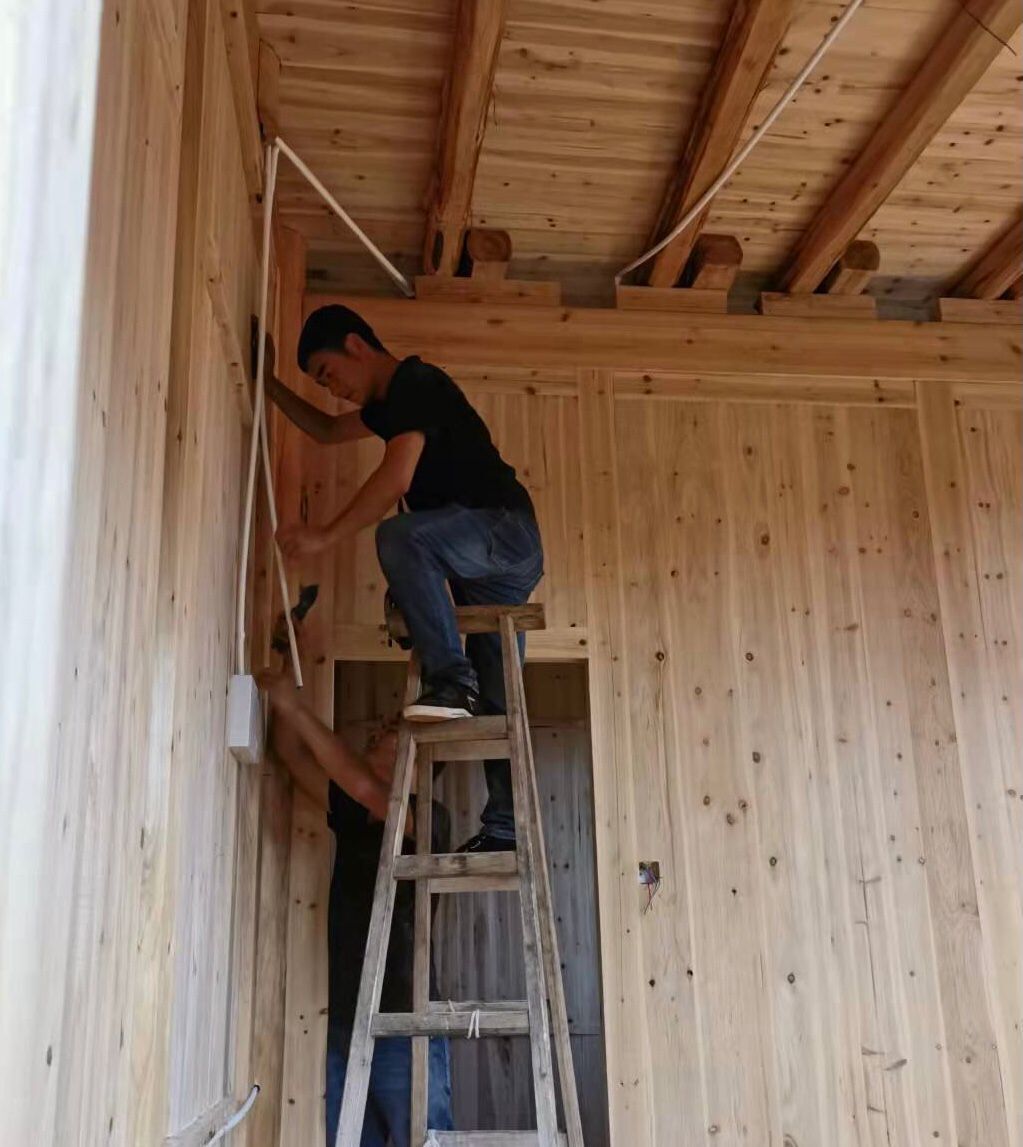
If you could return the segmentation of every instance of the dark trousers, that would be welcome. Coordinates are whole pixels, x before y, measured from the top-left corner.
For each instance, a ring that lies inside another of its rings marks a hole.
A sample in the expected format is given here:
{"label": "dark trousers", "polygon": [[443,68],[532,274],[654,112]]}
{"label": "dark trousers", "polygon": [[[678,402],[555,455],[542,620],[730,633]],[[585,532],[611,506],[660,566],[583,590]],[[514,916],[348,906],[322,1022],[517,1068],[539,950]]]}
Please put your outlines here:
{"label": "dark trousers", "polygon": [[[403,1038],[376,1039],[374,1050],[360,1147],[410,1147],[411,1097],[411,1039]],[[332,1023],[328,1029],[326,1068],[326,1147],[334,1147],[346,1075],[351,1033],[351,1026]],[[430,1041],[429,1070],[428,1127],[432,1130],[452,1130],[452,1114],[449,1046],[446,1038],[432,1037]]]}
{"label": "dark trousers", "polygon": [[[478,509],[453,505],[440,509],[399,514],[380,523],[376,535],[378,556],[392,595],[402,613],[421,659],[425,681],[451,680],[479,691],[483,713],[498,714],[506,711],[500,636],[496,633],[468,635],[463,652],[452,603],[460,605],[524,604],[543,573],[542,543],[534,517],[528,511]],[[513,840],[515,833],[510,766],[506,759],[485,762],[489,798],[481,818],[485,831],[496,837]],[[520,657],[524,655],[524,635],[519,636]]]}

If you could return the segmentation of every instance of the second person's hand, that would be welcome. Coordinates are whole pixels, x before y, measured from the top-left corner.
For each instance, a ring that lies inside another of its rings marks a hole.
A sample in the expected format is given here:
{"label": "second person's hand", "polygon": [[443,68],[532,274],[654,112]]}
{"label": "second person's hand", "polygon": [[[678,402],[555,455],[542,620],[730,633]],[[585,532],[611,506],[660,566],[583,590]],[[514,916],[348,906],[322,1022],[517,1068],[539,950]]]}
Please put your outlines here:
{"label": "second person's hand", "polygon": [[330,537],[325,530],[320,527],[300,524],[279,527],[276,537],[281,549],[285,556],[293,559],[313,556],[324,551],[331,543]]}

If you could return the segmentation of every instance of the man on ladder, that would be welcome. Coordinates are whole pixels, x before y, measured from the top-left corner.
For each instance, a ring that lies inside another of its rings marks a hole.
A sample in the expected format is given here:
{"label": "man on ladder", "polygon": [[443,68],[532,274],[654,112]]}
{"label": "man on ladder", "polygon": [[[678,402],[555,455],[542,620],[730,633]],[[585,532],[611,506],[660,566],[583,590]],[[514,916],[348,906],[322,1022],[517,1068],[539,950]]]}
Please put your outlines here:
{"label": "man on ladder", "polygon": [[[322,307],[307,318],[298,344],[299,365],[316,383],[359,409],[331,417],[297,396],[268,372],[267,393],[289,419],[320,443],[344,443],[375,434],[387,443],[382,461],[349,502],[326,526],[298,525],[282,529],[279,540],[285,554],[298,558],[349,541],[362,529],[376,524],[377,553],[391,594],[405,621],[422,666],[423,691],[405,711],[406,720],[423,722],[505,713],[506,702],[499,633],[470,634],[463,653],[451,598],[458,605],[516,605],[525,603],[543,573],[542,545],[531,497],[493,444],[487,427],[448,374],[414,356],[398,362],[359,314],[341,305]],[[509,761],[486,761],[488,801],[482,815],[482,830],[462,847],[469,853],[514,850],[516,837]],[[400,499],[409,512],[385,517]]]}

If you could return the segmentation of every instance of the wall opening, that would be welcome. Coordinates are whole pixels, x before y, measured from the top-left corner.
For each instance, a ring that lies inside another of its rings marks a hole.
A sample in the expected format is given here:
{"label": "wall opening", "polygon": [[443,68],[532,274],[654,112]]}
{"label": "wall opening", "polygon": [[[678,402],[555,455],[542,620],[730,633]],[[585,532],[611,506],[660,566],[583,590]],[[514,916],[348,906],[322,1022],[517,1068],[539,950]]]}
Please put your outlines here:
{"label": "wall opening", "polygon": [[[586,668],[584,662],[528,664],[525,671],[527,702],[532,728],[544,832],[550,869],[578,1090],[586,1143],[592,1147],[605,1147],[609,1143],[595,863],[592,771]],[[443,897],[435,919],[433,946],[441,999],[522,999],[525,993],[518,905],[514,893],[472,893]],[[528,1041],[524,1038],[452,1040],[452,1071],[455,1127],[467,1130],[521,1130],[535,1128]],[[369,722],[397,712],[404,687],[405,665],[391,662],[352,662],[337,664],[335,727],[355,743]],[[486,791],[482,767],[458,764],[442,768],[434,792],[451,813],[453,849],[477,831]]]}

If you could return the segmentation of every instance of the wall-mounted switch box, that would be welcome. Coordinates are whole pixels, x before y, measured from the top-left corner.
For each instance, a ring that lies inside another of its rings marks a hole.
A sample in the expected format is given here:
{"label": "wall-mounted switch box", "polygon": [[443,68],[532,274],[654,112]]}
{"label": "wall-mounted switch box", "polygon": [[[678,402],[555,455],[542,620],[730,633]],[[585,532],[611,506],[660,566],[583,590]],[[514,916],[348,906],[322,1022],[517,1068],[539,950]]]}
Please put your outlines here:
{"label": "wall-mounted switch box", "polygon": [[256,764],[261,760],[263,753],[263,715],[259,689],[253,676],[246,674],[232,675],[229,684],[227,715],[227,745],[238,761],[244,764]]}

